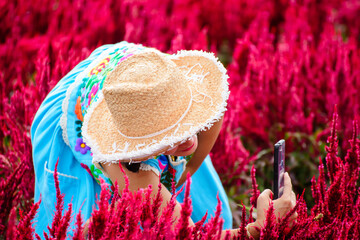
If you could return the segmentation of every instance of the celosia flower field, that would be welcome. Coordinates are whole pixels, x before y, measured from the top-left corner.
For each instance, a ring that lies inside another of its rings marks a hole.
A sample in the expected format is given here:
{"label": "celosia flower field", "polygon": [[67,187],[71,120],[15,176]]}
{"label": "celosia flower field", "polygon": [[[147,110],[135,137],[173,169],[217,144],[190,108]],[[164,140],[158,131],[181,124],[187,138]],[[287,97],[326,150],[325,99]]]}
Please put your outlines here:
{"label": "celosia flower field", "polygon": [[[33,239],[31,222],[40,203],[33,203],[34,185],[31,145],[29,133],[32,120],[41,102],[56,83],[79,62],[84,59],[98,46],[124,40],[158,48],[162,51],[172,53],[182,49],[199,49],[215,52],[228,70],[231,94],[221,133],[211,154],[213,162],[227,191],[232,204],[235,227],[239,227],[239,239],[246,239],[245,224],[254,219],[245,208],[255,204],[259,189],[271,188],[273,144],[283,137],[286,141],[286,165],[292,179],[295,192],[299,195],[295,210],[300,215],[292,228],[288,228],[286,217],[277,223],[270,206],[266,223],[261,230],[261,239],[359,239],[360,234],[359,164],[358,118],[360,111],[360,12],[360,0],[267,0],[194,0],[156,0],[150,1],[100,0],[20,0],[8,1],[0,0],[0,238],[13,239]],[[199,222],[193,227],[188,227],[187,222],[191,212],[190,199],[184,201],[181,218],[174,229],[168,223],[173,213],[174,201],[170,202],[162,215],[157,210],[162,198],[150,199],[151,187],[134,194],[125,189],[120,198],[115,194],[109,204],[110,196],[109,190],[103,189],[89,229],[90,239],[174,239],[218,239],[221,228],[220,205],[210,223]],[[49,239],[66,239],[70,221],[75,221],[77,228],[72,239],[83,239],[81,233],[84,221],[79,213],[76,217],[69,206],[63,206],[61,194],[57,185],[56,211],[48,236],[34,236]],[[143,197],[142,206],[133,206]]]}

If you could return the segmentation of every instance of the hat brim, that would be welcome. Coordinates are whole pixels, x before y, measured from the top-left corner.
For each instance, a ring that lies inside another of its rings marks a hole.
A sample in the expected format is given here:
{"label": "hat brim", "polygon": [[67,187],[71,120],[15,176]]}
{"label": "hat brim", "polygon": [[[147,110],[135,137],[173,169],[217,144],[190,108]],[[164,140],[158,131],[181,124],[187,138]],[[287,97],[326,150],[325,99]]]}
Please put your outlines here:
{"label": "hat brim", "polygon": [[123,136],[117,131],[110,112],[104,99],[102,92],[99,93],[99,98],[90,107],[84,118],[82,130],[84,140],[91,148],[93,155],[93,162],[110,163],[116,163],[120,161],[127,161],[134,160],[138,161],[147,160],[149,157],[158,155],[164,152],[174,145],[190,138],[198,132],[209,128],[222,117],[226,109],[227,101],[229,95],[228,78],[224,67],[212,53],[197,51],[181,51],[174,55],[165,55],[172,60],[187,77],[192,96],[191,107],[182,120],[170,130],[150,138],[130,139]]}

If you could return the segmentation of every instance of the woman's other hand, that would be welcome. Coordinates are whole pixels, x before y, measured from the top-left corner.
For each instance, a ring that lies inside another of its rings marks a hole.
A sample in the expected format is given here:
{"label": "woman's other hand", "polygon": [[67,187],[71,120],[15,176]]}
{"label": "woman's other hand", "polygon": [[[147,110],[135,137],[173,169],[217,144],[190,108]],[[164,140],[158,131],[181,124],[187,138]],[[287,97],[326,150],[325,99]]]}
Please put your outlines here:
{"label": "woman's other hand", "polygon": [[[292,187],[291,180],[287,172],[284,175],[284,188],[283,195],[279,198],[273,201],[272,198],[273,192],[269,189],[264,190],[259,196],[257,200],[257,218],[256,222],[249,224],[247,228],[250,233],[254,238],[258,238],[260,234],[256,228],[261,228],[265,225],[266,214],[272,200],[273,204],[276,218],[278,221],[286,215],[290,211],[295,207],[296,203],[296,194],[292,191]],[[297,217],[296,211],[289,219],[289,226],[292,226]]]}

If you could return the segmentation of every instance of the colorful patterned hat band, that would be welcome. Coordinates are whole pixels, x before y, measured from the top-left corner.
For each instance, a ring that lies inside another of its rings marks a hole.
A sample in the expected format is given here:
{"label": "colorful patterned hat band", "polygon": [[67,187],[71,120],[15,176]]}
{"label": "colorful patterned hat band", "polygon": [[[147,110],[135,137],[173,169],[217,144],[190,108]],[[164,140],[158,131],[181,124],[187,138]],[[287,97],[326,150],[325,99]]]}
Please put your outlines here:
{"label": "colorful patterned hat band", "polygon": [[210,127],[223,116],[229,94],[226,70],[213,54],[200,51],[181,51],[174,55],[164,54],[155,49],[147,48],[139,45],[123,42],[116,45],[103,54],[84,72],[78,76],[77,84],[82,84],[79,100],[79,104],[83,118],[81,131],[84,142],[91,148],[94,163],[100,163],[136,160],[145,160],[152,156],[162,153],[174,145],[187,140],[195,134]]}

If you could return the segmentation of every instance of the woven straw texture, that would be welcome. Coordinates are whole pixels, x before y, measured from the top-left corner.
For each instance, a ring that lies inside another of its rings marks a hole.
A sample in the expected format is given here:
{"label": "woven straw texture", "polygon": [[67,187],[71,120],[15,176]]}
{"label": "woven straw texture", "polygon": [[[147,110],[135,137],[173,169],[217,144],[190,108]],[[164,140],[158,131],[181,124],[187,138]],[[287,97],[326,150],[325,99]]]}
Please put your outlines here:
{"label": "woven straw texture", "polygon": [[221,118],[226,108],[226,102],[228,95],[227,75],[225,69],[212,54],[196,51],[183,51],[176,55],[167,55],[157,52],[146,52],[135,55],[127,59],[116,67],[108,76],[98,100],[85,116],[85,124],[84,135],[94,154],[93,162],[110,162],[136,160],[145,160],[152,156],[163,152],[174,145],[189,138],[198,132],[210,127],[215,122]]}

